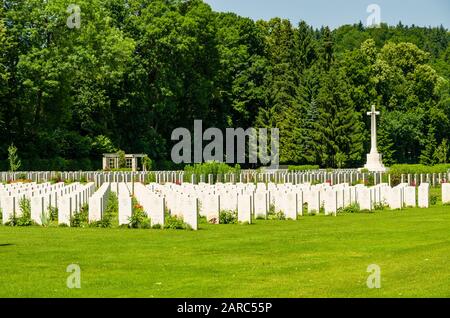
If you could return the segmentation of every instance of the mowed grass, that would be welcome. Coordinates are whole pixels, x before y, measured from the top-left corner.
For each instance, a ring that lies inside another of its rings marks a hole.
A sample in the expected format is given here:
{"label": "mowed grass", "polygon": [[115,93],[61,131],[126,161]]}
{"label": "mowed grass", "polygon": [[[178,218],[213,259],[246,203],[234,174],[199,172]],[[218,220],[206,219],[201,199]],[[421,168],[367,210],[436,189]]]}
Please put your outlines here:
{"label": "mowed grass", "polygon": [[[336,217],[308,216],[295,221],[257,221],[252,225],[202,225],[199,231],[53,228],[13,228],[0,226],[0,297],[450,297],[450,207],[438,206],[426,210],[416,209],[340,215]],[[78,264],[81,268],[81,289],[67,289],[66,284],[67,274],[66,269],[69,264]],[[381,266],[381,289],[369,289],[366,284],[368,276],[367,269],[372,263]]]}

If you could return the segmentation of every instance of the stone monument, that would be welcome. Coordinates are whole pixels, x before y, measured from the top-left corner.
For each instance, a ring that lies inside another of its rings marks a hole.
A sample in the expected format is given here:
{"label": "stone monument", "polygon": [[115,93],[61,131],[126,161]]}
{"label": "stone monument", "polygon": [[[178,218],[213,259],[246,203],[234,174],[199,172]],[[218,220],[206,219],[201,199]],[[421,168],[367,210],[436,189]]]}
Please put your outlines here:
{"label": "stone monument", "polygon": [[382,155],[378,153],[377,146],[377,141],[376,120],[376,116],[381,114],[377,110],[376,112],[375,105],[372,105],[372,109],[371,112],[368,112],[367,115],[371,116],[371,150],[369,154],[367,154],[367,164],[363,167],[369,171],[380,172],[384,172],[387,170],[382,162]]}

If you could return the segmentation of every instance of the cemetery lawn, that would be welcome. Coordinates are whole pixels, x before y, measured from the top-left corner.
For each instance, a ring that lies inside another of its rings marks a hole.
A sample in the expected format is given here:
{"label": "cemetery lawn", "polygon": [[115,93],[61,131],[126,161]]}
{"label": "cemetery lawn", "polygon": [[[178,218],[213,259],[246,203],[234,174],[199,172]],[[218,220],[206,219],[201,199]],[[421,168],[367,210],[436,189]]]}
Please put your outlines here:
{"label": "cemetery lawn", "polygon": [[[202,225],[199,231],[55,228],[11,228],[0,225],[0,297],[450,297],[450,207],[437,206],[426,210],[416,209],[340,215],[336,217],[308,216],[296,221],[257,221],[252,225]],[[69,264],[79,264],[81,268],[81,289],[68,289],[65,282],[69,274],[65,271]],[[381,289],[370,289],[366,287],[367,267],[374,263],[381,267]]]}

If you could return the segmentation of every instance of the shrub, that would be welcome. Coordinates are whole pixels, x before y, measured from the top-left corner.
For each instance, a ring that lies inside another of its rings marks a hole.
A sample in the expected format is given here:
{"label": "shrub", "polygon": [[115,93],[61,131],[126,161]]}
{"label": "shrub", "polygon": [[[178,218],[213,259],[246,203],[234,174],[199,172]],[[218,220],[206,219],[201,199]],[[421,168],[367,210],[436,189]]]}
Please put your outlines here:
{"label": "shrub", "polygon": [[88,215],[88,205],[86,204],[81,208],[79,212],[75,213],[71,216],[70,223],[71,227],[78,227],[82,228],[87,227],[89,226]]}
{"label": "shrub", "polygon": [[284,220],[286,219],[285,214],[281,211],[275,211],[275,207],[272,203],[269,207],[268,218],[270,220]]}
{"label": "shrub", "polygon": [[187,225],[181,217],[168,215],[166,217],[164,228],[167,229],[188,229],[188,227]]}
{"label": "shrub", "polygon": [[374,210],[377,211],[384,211],[384,210],[388,209],[388,205],[387,204],[383,202],[378,202],[380,203],[375,203],[374,206]]}
{"label": "shrub", "polygon": [[148,173],[145,178],[144,181],[145,184],[153,183],[156,182],[156,174],[154,173]]}
{"label": "shrub", "polygon": [[390,167],[389,170],[389,174],[397,175],[406,174],[420,174],[447,173],[450,168],[450,164],[440,164],[432,166],[428,166],[420,164],[398,164]]}
{"label": "shrub", "polygon": [[438,196],[434,194],[431,194],[430,197],[430,205],[436,205],[438,201]]}
{"label": "shrub", "polygon": [[56,207],[51,207],[51,205],[48,209],[49,222],[50,221],[57,221],[58,219],[58,208]]}
{"label": "shrub", "polygon": [[352,204],[344,208],[340,208],[338,211],[338,213],[359,213],[361,211],[360,208],[359,204],[355,203]]}
{"label": "shrub", "polygon": [[6,225],[13,226],[29,226],[33,225],[33,223],[31,219],[31,209],[30,200],[26,198],[22,198],[19,202],[19,207],[21,212],[21,216],[17,217],[14,214],[7,223]]}
{"label": "shrub", "polygon": [[237,224],[238,222],[238,220],[237,211],[228,210],[224,210],[219,212],[219,223],[222,224]]}
{"label": "shrub", "polygon": [[161,224],[156,224],[151,227],[153,229],[162,229],[162,228]]}
{"label": "shrub", "polygon": [[135,198],[132,199],[133,203],[132,214],[129,218],[129,222],[128,227],[131,228],[137,229],[138,228],[150,228],[150,220],[143,208],[138,202]]}
{"label": "shrub", "polygon": [[118,212],[118,200],[117,196],[114,192],[110,192],[107,203],[107,206],[103,214],[102,219],[102,220],[92,223],[91,226],[103,228],[109,228],[113,226],[114,225],[118,225],[118,221],[114,222],[117,220]]}

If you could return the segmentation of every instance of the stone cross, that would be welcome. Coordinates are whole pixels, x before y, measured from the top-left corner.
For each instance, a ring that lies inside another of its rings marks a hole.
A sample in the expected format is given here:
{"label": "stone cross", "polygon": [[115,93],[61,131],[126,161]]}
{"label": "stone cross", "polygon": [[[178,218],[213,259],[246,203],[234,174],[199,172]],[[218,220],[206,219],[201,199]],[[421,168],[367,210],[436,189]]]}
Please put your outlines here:
{"label": "stone cross", "polygon": [[372,107],[371,112],[368,112],[367,115],[371,116],[371,153],[377,153],[377,139],[376,120],[376,116],[381,114],[380,113],[380,112],[375,110],[375,105],[372,105]]}

